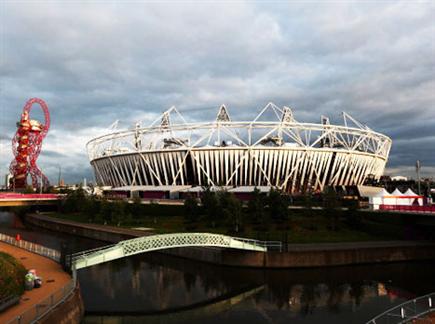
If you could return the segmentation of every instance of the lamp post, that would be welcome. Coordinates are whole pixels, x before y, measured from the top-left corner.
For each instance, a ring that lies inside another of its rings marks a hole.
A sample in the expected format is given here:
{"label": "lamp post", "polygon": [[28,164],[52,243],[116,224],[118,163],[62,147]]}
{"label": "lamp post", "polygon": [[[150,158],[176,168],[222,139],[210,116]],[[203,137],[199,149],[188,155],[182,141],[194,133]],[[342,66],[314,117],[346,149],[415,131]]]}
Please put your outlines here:
{"label": "lamp post", "polygon": [[421,195],[420,180],[420,174],[421,164],[419,160],[417,160],[416,163],[416,168],[418,189],[418,193],[419,197]]}

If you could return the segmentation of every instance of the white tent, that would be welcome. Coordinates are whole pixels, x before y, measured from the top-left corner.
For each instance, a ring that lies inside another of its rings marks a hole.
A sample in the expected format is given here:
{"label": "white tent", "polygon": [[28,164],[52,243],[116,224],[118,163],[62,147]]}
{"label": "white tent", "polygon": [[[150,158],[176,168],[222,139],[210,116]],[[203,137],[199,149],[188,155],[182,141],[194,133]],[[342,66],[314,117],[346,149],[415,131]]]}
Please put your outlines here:
{"label": "white tent", "polygon": [[369,204],[374,210],[379,209],[379,204],[380,206],[383,202],[383,197],[387,195],[390,195],[385,189],[380,187],[364,186],[358,186],[358,190],[361,197],[368,197],[369,199]]}
{"label": "white tent", "polygon": [[410,205],[415,205],[417,204],[421,206],[423,205],[423,198],[425,197],[417,195],[412,189],[408,188],[408,189],[404,194],[410,202]]}
{"label": "white tent", "polygon": [[411,206],[417,204],[421,206],[422,204],[423,206],[423,196],[419,196],[416,194],[410,189],[409,189],[404,193],[403,193],[396,188],[391,194],[384,197],[383,202],[382,204],[386,205],[401,206]]}
{"label": "white tent", "polygon": [[384,204],[384,201],[385,197],[390,195],[390,193],[384,188],[383,187],[381,191],[380,191],[375,195],[371,197],[369,197],[369,203],[372,207],[375,210],[379,209],[380,204]]}

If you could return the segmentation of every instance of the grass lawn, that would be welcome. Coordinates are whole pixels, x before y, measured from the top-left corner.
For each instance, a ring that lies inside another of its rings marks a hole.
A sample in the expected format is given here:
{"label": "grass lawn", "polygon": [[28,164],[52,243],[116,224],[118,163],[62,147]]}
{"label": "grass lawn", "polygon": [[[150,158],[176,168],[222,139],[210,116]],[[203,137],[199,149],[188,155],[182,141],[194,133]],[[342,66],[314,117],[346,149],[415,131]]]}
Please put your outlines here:
{"label": "grass lawn", "polygon": [[[388,235],[375,235],[359,230],[352,229],[342,221],[338,221],[338,225],[336,230],[331,230],[331,221],[321,215],[310,215],[312,216],[294,214],[290,216],[288,221],[283,223],[277,224],[270,222],[269,227],[261,229],[256,225],[245,222],[242,230],[237,233],[222,224],[212,227],[206,221],[202,220],[192,223],[186,223],[183,216],[144,216],[133,218],[127,223],[121,223],[120,226],[129,228],[142,227],[153,228],[156,233],[197,232],[210,232],[263,240],[275,240],[292,243],[346,242],[382,240],[390,240],[396,238]],[[48,215],[79,222],[90,223],[90,217],[80,213],[69,214],[53,213]]]}

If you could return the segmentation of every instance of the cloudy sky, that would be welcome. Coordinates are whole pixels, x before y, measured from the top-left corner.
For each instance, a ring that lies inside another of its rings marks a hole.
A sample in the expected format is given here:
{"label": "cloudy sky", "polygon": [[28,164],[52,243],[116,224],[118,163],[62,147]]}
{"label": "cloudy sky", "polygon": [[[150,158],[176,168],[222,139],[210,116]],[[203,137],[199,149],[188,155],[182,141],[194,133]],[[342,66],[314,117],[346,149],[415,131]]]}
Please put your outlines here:
{"label": "cloudy sky", "polygon": [[435,177],[435,1],[293,2],[261,2],[245,1],[195,2],[170,1],[157,3],[134,1],[59,2],[53,1],[1,1],[0,6],[0,174],[4,175],[12,158],[10,141],[16,131],[15,124],[27,99],[34,96],[43,98],[50,107],[52,126],[46,139],[38,163],[53,182],[57,182],[58,167],[62,166],[63,177],[69,182],[79,181],[84,177],[93,178],[85,150],[85,143],[94,136],[108,132],[108,127],[117,119],[121,120],[120,126],[127,128],[136,120],[151,121],[162,111],[175,104],[191,120],[204,120],[215,116],[218,105],[226,103],[233,119],[248,119],[269,102],[292,107],[298,121],[319,121],[321,113],[330,116],[332,122],[340,123],[340,115],[343,110],[370,127],[391,137],[394,141],[386,173],[413,175],[416,158],[422,161],[423,175]]}

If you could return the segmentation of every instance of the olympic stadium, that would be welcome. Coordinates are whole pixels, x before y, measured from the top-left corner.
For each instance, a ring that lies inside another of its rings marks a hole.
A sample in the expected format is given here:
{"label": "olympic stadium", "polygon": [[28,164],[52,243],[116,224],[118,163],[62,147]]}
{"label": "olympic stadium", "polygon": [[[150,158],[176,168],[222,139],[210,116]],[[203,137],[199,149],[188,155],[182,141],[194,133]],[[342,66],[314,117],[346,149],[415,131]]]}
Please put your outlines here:
{"label": "olympic stadium", "polygon": [[273,187],[289,192],[299,192],[307,190],[320,191],[326,186],[349,185],[362,185],[368,176],[378,179],[383,173],[388,157],[392,142],[390,138],[373,130],[357,121],[347,113],[343,113],[343,125],[331,125],[328,117],[320,116],[320,123],[303,123],[295,119],[292,109],[285,106],[281,108],[269,102],[252,121],[235,121],[230,116],[230,112],[223,104],[218,110],[215,120],[204,122],[187,122],[176,108],[172,107],[147,127],[142,127],[139,123],[130,130],[114,130],[110,133],[90,140],[87,144],[88,155],[95,174],[97,185],[115,188],[168,188],[172,187],[197,188],[204,186],[223,186],[228,188],[253,187]]}

